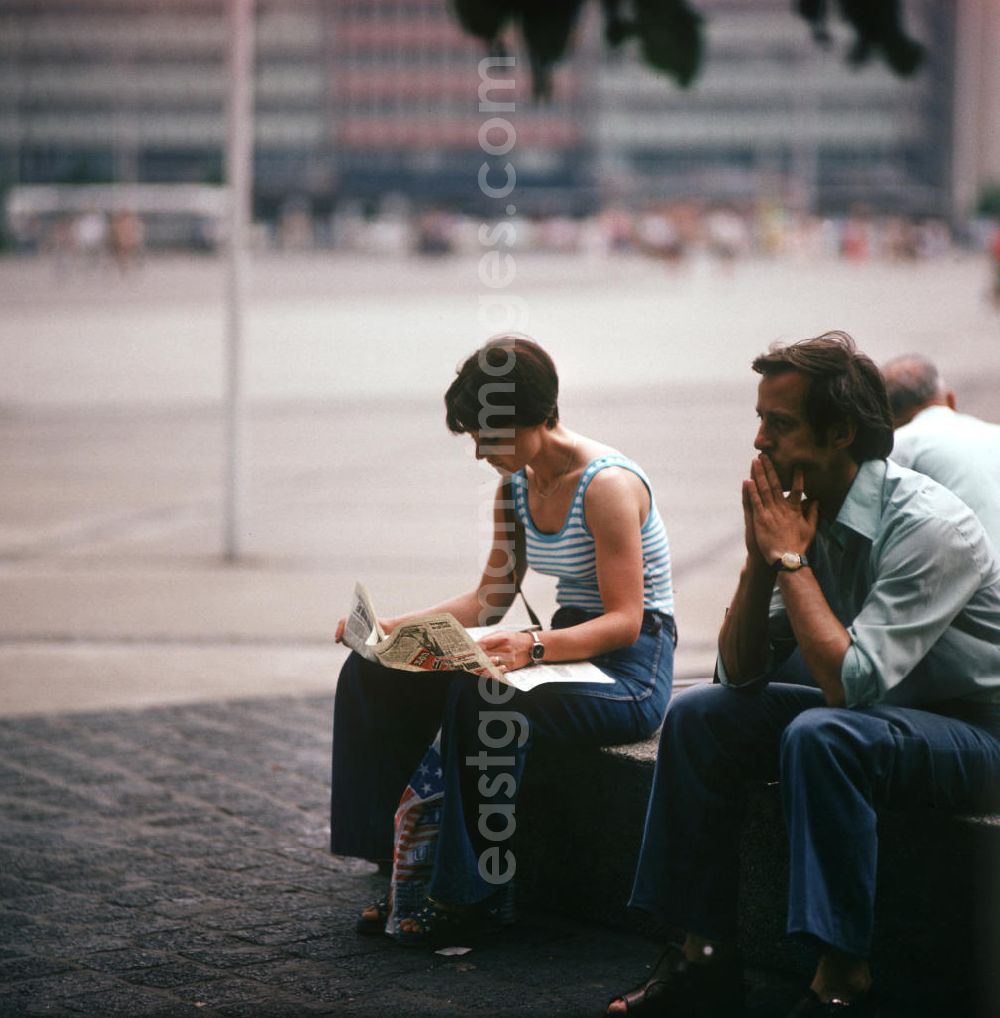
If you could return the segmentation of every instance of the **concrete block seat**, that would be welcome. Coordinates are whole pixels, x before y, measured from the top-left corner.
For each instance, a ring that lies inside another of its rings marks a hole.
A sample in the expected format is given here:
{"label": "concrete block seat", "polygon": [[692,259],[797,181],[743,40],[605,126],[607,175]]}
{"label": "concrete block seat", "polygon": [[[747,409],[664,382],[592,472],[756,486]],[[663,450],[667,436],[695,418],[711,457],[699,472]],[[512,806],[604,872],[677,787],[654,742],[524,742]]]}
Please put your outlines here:
{"label": "concrete block seat", "polygon": [[[884,811],[879,814],[880,848],[873,965],[879,984],[905,1006],[907,1015],[1000,1016],[1000,816]],[[647,916],[626,907],[638,852],[657,749],[657,738],[642,743],[598,749],[569,749],[538,742],[529,758],[517,809],[516,857],[519,899],[563,914],[660,937],[677,934],[661,928]],[[788,855],[778,787],[762,784],[752,788],[741,848],[741,948],[749,965],[810,975],[815,957],[806,945],[785,937]]]}

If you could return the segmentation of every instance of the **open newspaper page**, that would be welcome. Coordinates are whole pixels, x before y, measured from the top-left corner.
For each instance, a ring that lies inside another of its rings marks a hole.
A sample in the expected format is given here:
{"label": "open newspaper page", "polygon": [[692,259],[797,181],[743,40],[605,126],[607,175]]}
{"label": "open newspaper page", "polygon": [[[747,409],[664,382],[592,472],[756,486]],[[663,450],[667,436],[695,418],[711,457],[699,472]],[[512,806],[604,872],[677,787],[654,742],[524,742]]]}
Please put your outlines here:
{"label": "open newspaper page", "polygon": [[495,667],[482,649],[450,612],[423,616],[401,623],[378,648],[379,659],[387,666],[411,670],[464,670],[477,675],[485,675],[504,680],[505,676]]}
{"label": "open newspaper page", "polygon": [[387,637],[379,624],[370,596],[362,584],[356,582],[352,607],[347,619],[343,636],[344,643],[369,661],[378,661],[379,659],[373,648]]}
{"label": "open newspaper page", "polygon": [[500,672],[476,641],[489,633],[512,628],[504,625],[466,629],[449,613],[429,614],[402,622],[387,636],[380,626],[371,597],[362,583],[356,583],[352,608],[347,620],[343,637],[344,643],[367,659],[391,668],[409,671],[436,671],[463,670],[479,676],[487,675],[524,692],[544,683],[563,682],[612,683],[613,679],[589,662],[545,663],[510,672]]}
{"label": "open newspaper page", "polygon": [[344,643],[367,659],[391,668],[412,671],[434,671],[463,670],[478,675],[487,675],[506,682],[506,677],[492,663],[488,657],[460,623],[449,613],[424,615],[400,624],[387,636],[380,627],[371,597],[362,583],[356,583],[353,604],[346,623],[343,637]]}

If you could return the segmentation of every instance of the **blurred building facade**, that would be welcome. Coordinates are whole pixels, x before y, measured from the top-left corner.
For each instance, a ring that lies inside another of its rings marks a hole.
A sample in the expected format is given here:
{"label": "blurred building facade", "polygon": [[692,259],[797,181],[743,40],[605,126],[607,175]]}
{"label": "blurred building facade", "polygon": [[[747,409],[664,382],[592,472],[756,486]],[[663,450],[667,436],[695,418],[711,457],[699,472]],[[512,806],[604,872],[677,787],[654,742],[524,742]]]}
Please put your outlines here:
{"label": "blurred building facade", "polygon": [[[0,89],[0,136],[3,142],[3,174],[6,183],[218,183],[222,180],[225,137],[226,35],[225,0],[0,0]],[[331,70],[324,45],[326,5],[310,0],[282,0],[281,4],[260,4],[257,43],[255,158],[258,185],[263,198],[291,191],[323,192],[331,187],[332,144],[328,81]]]}
{"label": "blurred building facade", "polygon": [[[541,104],[532,102],[529,75],[516,64],[512,71],[502,57],[484,64],[483,46],[460,31],[442,0],[345,0],[332,6],[333,118],[340,189],[347,196],[370,198],[388,192],[420,196],[426,201],[471,207],[489,202],[476,183],[484,158],[498,164],[515,163],[517,199],[523,207],[569,212],[585,204],[590,174],[587,82],[592,79],[594,47],[587,47],[557,72],[551,101]],[[480,85],[487,80],[485,100],[511,110],[480,108]],[[493,118],[510,122],[516,134],[508,135],[502,125],[483,128]],[[491,180],[507,179],[499,171]],[[511,153],[500,151],[512,144]]]}
{"label": "blurred building facade", "polygon": [[[556,73],[551,101],[532,101],[530,73],[519,53],[514,89],[490,98],[515,103],[516,146],[510,155],[484,155],[479,89],[482,48],[456,28],[442,0],[257,0],[255,186],[258,215],[273,217],[292,206],[323,214],[342,202],[375,202],[392,191],[423,207],[481,208],[485,197],[476,176],[484,160],[515,165],[520,210],[578,213],[611,202],[648,202],[692,195],[717,202],[770,194],[808,209],[838,211],[860,204],[912,214],[962,214],[977,186],[1000,173],[1000,76],[985,40],[997,37],[1000,16],[992,0],[907,0],[912,31],[932,47],[928,67],[915,79],[901,82],[877,63],[856,72],[844,67],[842,54],[819,51],[785,0],[698,0],[706,19],[707,51],[702,75],[686,92],[640,65],[634,49],[606,53],[595,6],[581,24],[575,55]],[[0,0],[0,175],[4,184],[50,183],[219,182],[223,171],[226,28],[225,0]]]}
{"label": "blurred building facade", "polygon": [[602,186],[611,193],[672,197],[705,193],[719,201],[768,197],[812,211],[843,211],[860,202],[888,212],[948,214],[954,71],[954,6],[929,0],[907,0],[908,26],[931,47],[927,65],[914,79],[898,79],[878,60],[856,70],[844,65],[849,36],[834,23],[832,46],[826,51],[813,42],[807,25],[791,13],[787,0],[701,0],[698,7],[705,17],[706,57],[701,75],[689,91],[663,87],[662,78],[624,54],[604,61],[599,78],[598,157]]}
{"label": "blurred building facade", "polygon": [[993,0],[959,0],[957,7],[957,48],[954,151],[952,181],[952,206],[959,211],[974,207],[979,194],[986,185],[1000,189],[1000,41],[1000,4]]}

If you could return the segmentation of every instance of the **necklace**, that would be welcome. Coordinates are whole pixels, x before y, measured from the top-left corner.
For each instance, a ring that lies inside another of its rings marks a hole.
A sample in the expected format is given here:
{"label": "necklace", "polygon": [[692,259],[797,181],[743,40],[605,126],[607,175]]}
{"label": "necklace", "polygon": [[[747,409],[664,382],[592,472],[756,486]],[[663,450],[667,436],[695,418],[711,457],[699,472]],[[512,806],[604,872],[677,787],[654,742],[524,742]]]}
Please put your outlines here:
{"label": "necklace", "polygon": [[569,450],[563,467],[555,482],[548,490],[543,492],[538,484],[537,477],[535,481],[535,489],[538,496],[544,499],[552,496],[559,488],[567,472],[577,445],[577,436],[574,435],[572,444]]}

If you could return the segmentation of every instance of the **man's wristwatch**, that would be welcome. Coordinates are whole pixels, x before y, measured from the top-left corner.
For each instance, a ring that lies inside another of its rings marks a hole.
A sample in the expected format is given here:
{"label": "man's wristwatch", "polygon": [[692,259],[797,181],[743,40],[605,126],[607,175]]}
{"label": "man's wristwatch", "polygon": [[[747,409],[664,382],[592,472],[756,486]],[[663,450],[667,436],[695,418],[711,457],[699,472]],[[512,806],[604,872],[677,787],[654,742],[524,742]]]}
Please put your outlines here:
{"label": "man's wristwatch", "polygon": [[784,571],[793,572],[810,565],[805,555],[792,552],[785,552],[776,559],[772,564],[772,568],[775,573]]}
{"label": "man's wristwatch", "polygon": [[545,650],[544,645],[540,639],[538,632],[534,630],[529,630],[533,642],[530,651],[530,658],[532,663],[540,662],[544,658]]}

